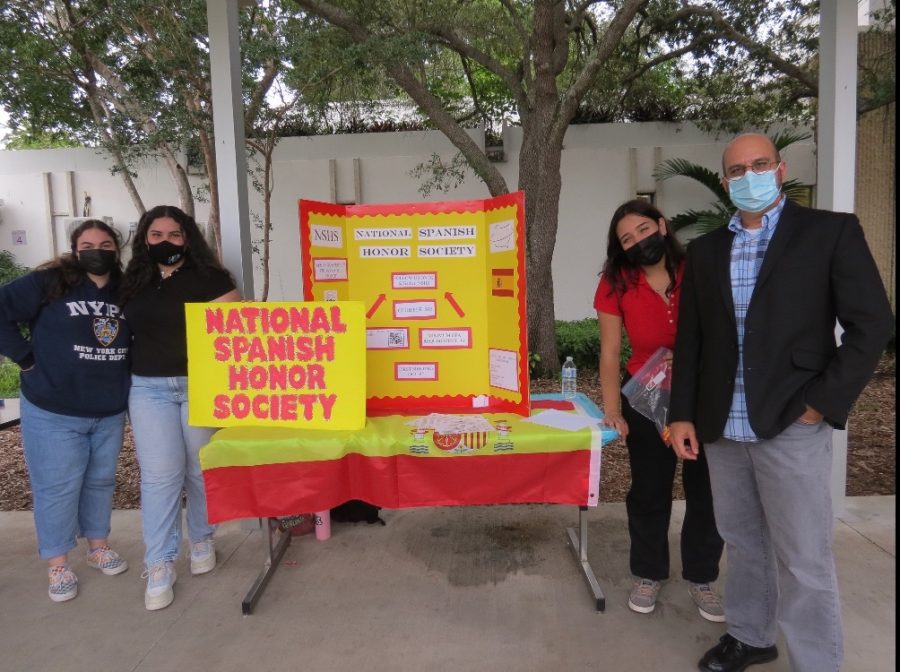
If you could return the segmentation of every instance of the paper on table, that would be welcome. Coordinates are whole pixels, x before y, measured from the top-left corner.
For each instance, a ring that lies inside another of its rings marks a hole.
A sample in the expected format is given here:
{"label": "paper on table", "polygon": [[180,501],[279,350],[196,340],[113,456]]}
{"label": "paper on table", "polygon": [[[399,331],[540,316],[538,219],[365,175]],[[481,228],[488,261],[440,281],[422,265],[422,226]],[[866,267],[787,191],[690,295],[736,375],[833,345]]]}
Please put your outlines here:
{"label": "paper on table", "polygon": [[600,422],[599,418],[594,418],[589,416],[552,409],[549,409],[539,414],[523,419],[524,422],[529,422],[559,429],[570,431],[577,431],[586,427],[594,426]]}
{"label": "paper on table", "polygon": [[431,429],[441,434],[454,434],[495,431],[495,427],[483,416],[479,414],[467,415],[455,415],[436,413],[431,414],[410,420],[404,424],[420,429]]}

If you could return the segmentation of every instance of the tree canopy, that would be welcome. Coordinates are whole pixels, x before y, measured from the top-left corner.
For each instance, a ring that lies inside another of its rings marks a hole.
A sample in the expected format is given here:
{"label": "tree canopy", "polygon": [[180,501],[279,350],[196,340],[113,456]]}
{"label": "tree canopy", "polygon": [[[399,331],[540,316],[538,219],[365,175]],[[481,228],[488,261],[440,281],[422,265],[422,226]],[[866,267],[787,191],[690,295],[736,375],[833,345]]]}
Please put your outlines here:
{"label": "tree canopy", "polygon": [[[601,121],[691,120],[732,130],[814,120],[817,94],[818,2],[809,0],[513,0],[265,0],[241,12],[241,39],[247,136],[263,157],[282,134],[430,127],[442,131],[492,195],[522,188],[526,194],[530,345],[552,371],[556,366],[551,265],[558,226],[562,142],[570,124]],[[19,138],[70,138],[107,149],[139,212],[144,209],[128,167],[147,153],[165,161],[186,211],[192,211],[194,198],[186,177],[183,150],[193,143],[207,168],[212,225],[218,222],[205,0],[7,0],[0,9],[0,68],[7,75],[0,84],[0,103],[10,114],[10,125]],[[523,127],[517,185],[510,185],[467,129],[479,125],[496,135],[504,123]],[[863,110],[893,101],[893,60],[859,79]],[[274,86],[283,93],[280,101],[271,95]]]}
{"label": "tree canopy", "polygon": [[[494,196],[518,187],[526,193],[526,255],[528,271],[530,347],[552,371],[558,366],[554,332],[551,264],[558,226],[561,150],[567,127],[579,121],[610,121],[708,119],[736,128],[766,125],[772,121],[807,120],[813,115],[818,83],[816,74],[817,4],[811,0],[735,0],[690,4],[673,0],[621,0],[609,3],[592,0],[456,0],[367,2],[363,0],[296,0],[305,32],[320,45],[337,45],[344,55],[381,72],[402,90],[426,120],[445,134]],[[523,133],[517,185],[510,185],[465,128],[475,122],[495,130],[502,122],[519,124]]]}

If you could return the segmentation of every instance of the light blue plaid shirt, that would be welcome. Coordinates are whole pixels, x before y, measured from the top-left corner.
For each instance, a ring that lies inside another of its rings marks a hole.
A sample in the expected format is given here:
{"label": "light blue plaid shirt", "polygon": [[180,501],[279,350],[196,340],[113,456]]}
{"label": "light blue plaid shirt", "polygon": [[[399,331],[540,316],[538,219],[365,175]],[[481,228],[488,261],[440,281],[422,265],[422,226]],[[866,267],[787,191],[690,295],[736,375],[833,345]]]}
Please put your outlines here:
{"label": "light blue plaid shirt", "polygon": [[730,262],[730,278],[737,330],[738,350],[738,361],[732,402],[724,432],[722,437],[736,441],[751,442],[759,441],[749,423],[744,383],[743,348],[745,320],[749,305],[768,245],[779,221],[786,199],[782,196],[778,205],[763,216],[762,228],[748,231],[741,226],[740,213],[736,212],[727,227],[736,234],[732,244]]}

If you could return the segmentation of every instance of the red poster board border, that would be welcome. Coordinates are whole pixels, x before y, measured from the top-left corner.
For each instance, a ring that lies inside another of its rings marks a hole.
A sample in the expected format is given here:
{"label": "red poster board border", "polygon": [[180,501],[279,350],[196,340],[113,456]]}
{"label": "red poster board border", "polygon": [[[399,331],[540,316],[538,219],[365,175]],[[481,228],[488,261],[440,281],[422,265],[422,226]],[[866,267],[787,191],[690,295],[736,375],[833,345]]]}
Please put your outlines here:
{"label": "red poster board border", "polygon": [[523,400],[515,402],[488,395],[488,407],[473,407],[471,396],[455,395],[412,397],[371,397],[367,399],[367,415],[407,414],[438,409],[460,413],[505,412],[528,415],[529,407],[527,324],[526,264],[525,257],[525,222],[524,218],[525,192],[519,191],[497,197],[481,200],[450,201],[394,204],[344,205],[302,199],[298,201],[301,247],[301,271],[304,301],[313,301],[312,286],[313,282],[309,232],[309,214],[312,209],[318,214],[341,216],[365,215],[369,216],[490,211],[516,205],[517,256],[518,260],[519,324],[520,341],[519,354],[519,391]]}

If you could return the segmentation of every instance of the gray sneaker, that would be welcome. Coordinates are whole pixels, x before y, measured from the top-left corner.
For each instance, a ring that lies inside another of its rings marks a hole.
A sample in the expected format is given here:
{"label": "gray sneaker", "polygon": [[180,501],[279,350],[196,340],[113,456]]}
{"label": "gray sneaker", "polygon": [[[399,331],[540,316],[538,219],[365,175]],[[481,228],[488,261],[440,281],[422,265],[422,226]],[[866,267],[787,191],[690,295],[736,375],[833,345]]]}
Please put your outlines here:
{"label": "gray sneaker", "polygon": [[726,622],[723,602],[721,596],[707,583],[690,583],[689,588],[689,593],[698,609],[701,616],[705,619],[714,622]]}
{"label": "gray sneaker", "polygon": [[661,585],[659,581],[641,578],[637,578],[635,582],[629,598],[628,605],[631,610],[640,613],[651,613],[655,608],[656,601]]}

